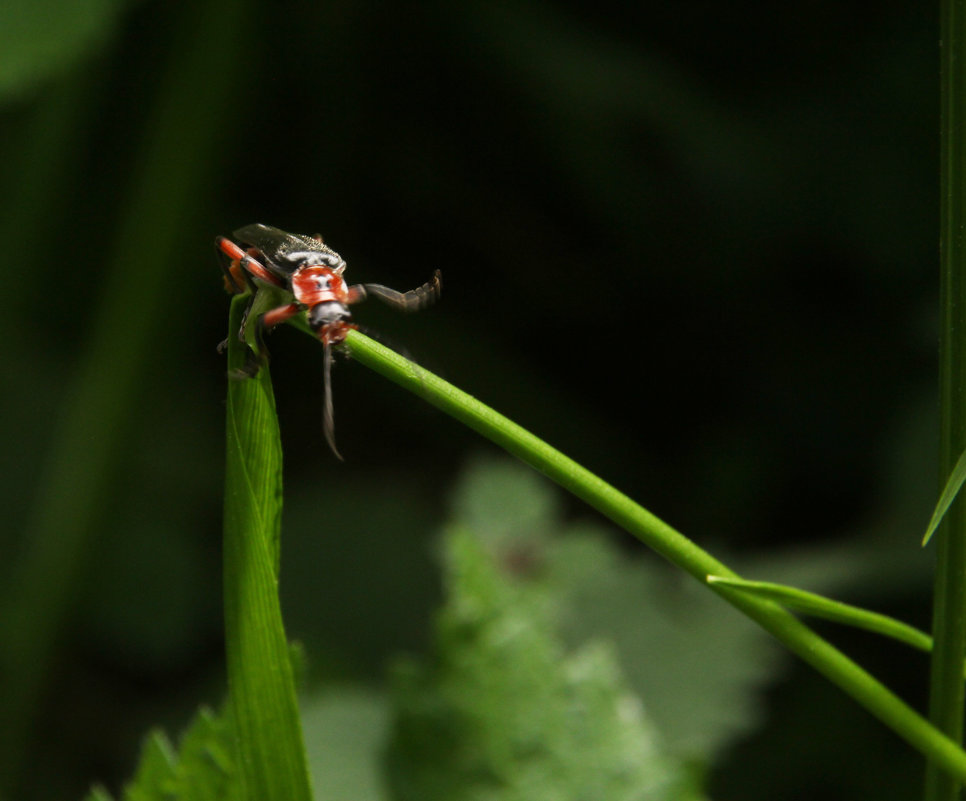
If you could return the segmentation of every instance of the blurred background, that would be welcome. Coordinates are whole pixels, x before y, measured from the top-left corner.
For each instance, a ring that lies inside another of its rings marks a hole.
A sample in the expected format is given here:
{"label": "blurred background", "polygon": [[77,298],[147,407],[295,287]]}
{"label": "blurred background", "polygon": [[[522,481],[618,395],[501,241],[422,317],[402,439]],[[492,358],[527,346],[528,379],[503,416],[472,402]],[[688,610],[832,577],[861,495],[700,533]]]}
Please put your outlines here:
{"label": "blurred background", "polygon": [[[936,495],[937,440],[938,40],[936,8],[896,2],[764,6],[759,3],[479,2],[403,4],[121,0],[5,0],[0,9],[0,228],[9,302],[4,312],[0,547],[3,785],[9,798],[77,798],[97,779],[116,789],[133,770],[141,736],[155,723],[177,733],[201,702],[217,705],[225,692],[219,595],[225,367],[214,346],[226,335],[227,308],[212,239],[255,221],[322,236],[348,261],[347,277],[409,290],[443,269],[443,302],[409,318],[373,303],[357,308],[355,318],[390,344],[541,436],[725,559],[760,567],[755,578],[789,578],[928,626],[930,554],[917,547]],[[322,349],[287,327],[270,339],[286,469],[282,586],[289,633],[306,644],[310,683],[380,680],[392,655],[425,648],[440,592],[433,552],[455,482],[469,459],[495,450],[472,433],[351,361],[339,360],[334,376],[339,463],[326,448],[321,430]],[[822,680],[794,664],[762,689],[760,722],[716,757],[708,779],[711,795],[745,798],[900,797],[921,782],[919,758]],[[829,628],[828,633],[915,705],[925,700],[926,659]],[[882,767],[875,777],[854,773],[864,754]],[[594,515],[575,501],[564,501],[573,519]],[[642,549],[616,534],[628,554]]]}

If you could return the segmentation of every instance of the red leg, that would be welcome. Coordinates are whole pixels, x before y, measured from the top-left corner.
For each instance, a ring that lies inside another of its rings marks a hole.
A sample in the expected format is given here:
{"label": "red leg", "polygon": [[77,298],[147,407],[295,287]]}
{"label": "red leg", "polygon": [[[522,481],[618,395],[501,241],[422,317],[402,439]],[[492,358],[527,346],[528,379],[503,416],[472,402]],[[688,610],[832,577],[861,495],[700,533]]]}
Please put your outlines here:
{"label": "red leg", "polygon": [[287,320],[303,309],[299,303],[291,303],[265,312],[260,319],[261,324],[266,328],[270,329],[279,324]]}
{"label": "red leg", "polygon": [[270,272],[259,262],[233,242],[225,237],[216,237],[216,246],[231,259],[238,262],[245,272],[275,286],[283,287],[284,283],[280,279]]}
{"label": "red leg", "polygon": [[[244,343],[244,334],[247,318],[253,305],[257,292],[257,288],[251,275],[241,268],[239,260],[233,257],[236,249],[227,249],[222,246],[223,237],[217,237],[215,242],[219,258],[219,265],[223,272],[225,290],[231,294],[241,294],[247,291],[251,294],[242,316],[241,326],[238,333],[238,340]],[[222,353],[227,346],[227,338],[217,346],[217,352]]]}
{"label": "red leg", "polygon": [[[228,257],[231,263],[226,266],[222,261],[221,266],[224,273],[226,290],[238,294],[247,290],[250,294],[249,302],[242,316],[242,323],[238,335],[239,342],[245,340],[244,334],[249,314],[255,301],[258,290],[253,277],[275,286],[284,287],[284,282],[265,268],[254,256],[258,251],[250,248],[247,252],[227,238],[219,236],[215,240],[216,247],[220,253]],[[223,351],[227,343],[227,339],[218,345],[219,352]],[[257,334],[262,334],[258,329]]]}
{"label": "red leg", "polygon": [[215,243],[220,266],[223,273],[225,290],[231,294],[243,294],[247,289],[251,289],[252,279],[241,267],[239,261],[231,257],[221,246],[222,237],[217,237]]}

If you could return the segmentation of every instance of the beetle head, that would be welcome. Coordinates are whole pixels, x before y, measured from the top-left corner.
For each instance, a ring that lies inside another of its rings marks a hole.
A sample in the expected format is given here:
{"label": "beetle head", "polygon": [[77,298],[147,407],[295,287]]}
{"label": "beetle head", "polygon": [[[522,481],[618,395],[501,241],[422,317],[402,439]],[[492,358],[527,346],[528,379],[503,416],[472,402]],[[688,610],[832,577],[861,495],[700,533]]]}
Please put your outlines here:
{"label": "beetle head", "polygon": [[312,306],[308,313],[308,321],[310,326],[316,333],[321,335],[326,328],[340,323],[347,323],[352,317],[346,305],[336,301],[326,301]]}

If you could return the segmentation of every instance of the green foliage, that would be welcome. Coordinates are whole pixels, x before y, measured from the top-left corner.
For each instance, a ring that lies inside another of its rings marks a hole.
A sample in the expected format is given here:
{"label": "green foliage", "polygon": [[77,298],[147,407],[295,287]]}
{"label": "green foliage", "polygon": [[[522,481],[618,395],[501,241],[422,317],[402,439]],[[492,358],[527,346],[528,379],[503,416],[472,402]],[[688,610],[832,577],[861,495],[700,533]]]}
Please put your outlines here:
{"label": "green foliage", "polygon": [[388,798],[384,788],[382,764],[384,744],[389,722],[389,708],[385,693],[370,688],[337,686],[328,688],[306,700],[302,707],[302,718],[311,773],[315,778],[315,801],[383,801]]}
{"label": "green foliage", "polygon": [[[285,635],[278,596],[279,544],[282,502],[281,447],[269,371],[266,365],[255,379],[230,380],[227,405],[224,522],[224,582],[226,642],[232,737],[228,740],[224,725],[203,711],[182,742],[180,758],[160,731],[148,737],[135,779],[125,793],[125,799],[182,798],[197,801],[220,798],[296,801],[312,798],[296,700],[293,662],[301,661],[298,650],[293,654]],[[230,370],[243,365],[246,347],[235,338],[247,298],[235,297],[229,321],[228,356]],[[234,763],[241,768],[229,783],[227,765]]]}
{"label": "green foliage", "polygon": [[[143,746],[136,775],[126,787],[120,797],[121,801],[241,801],[245,798],[232,756],[232,747],[229,724],[224,716],[203,708],[183,735],[176,750],[162,731],[156,730],[149,734]],[[94,787],[84,801],[112,801],[110,794],[102,788]]]}
{"label": "green foliage", "polygon": [[677,579],[670,571],[644,554],[632,558],[608,538],[574,533],[561,543],[551,560],[549,578],[560,585],[567,602],[562,630],[571,644],[592,637],[606,637],[616,643],[628,678],[645,702],[650,715],[676,753],[707,762],[742,735],[756,727],[761,719],[761,693],[784,662],[774,640],[709,594]]}
{"label": "green foliage", "polygon": [[[224,550],[225,627],[230,704],[237,733],[238,760],[242,767],[246,798],[262,801],[309,801],[311,793],[297,706],[292,660],[284,629],[278,593],[279,550],[282,498],[281,447],[269,372],[266,364],[255,379],[230,380],[227,408]],[[236,336],[247,297],[235,297],[228,329],[229,370],[235,370],[244,364],[245,348]]]}
{"label": "green foliage", "polygon": [[539,799],[668,799],[676,777],[673,763],[667,758],[636,697],[629,690],[608,647],[595,644],[568,655],[553,630],[546,594],[516,583],[478,539],[464,529],[453,529],[446,537],[446,575],[449,589],[448,602],[439,620],[436,659],[432,667],[422,668],[413,663],[401,666],[396,675],[395,697],[399,708],[389,755],[389,775],[394,798],[404,801],[411,799],[481,799],[508,801]]}
{"label": "green foliage", "polygon": [[[600,531],[585,530],[558,537],[562,524],[554,493],[542,480],[515,464],[478,464],[465,479],[455,501],[455,519],[444,538],[444,576],[448,598],[437,622],[437,635],[432,663],[402,662],[395,674],[394,699],[397,707],[389,758],[389,775],[394,799],[412,799],[653,799],[685,797],[688,777],[657,731],[623,672],[618,654],[601,630],[571,647],[561,633],[562,622],[572,619],[582,581],[572,581],[576,543],[592,546],[580,552],[589,572],[600,568]],[[601,585],[613,576],[598,575]]]}
{"label": "green foliage", "polygon": [[60,0],[5,0],[0,6],[0,97],[17,95],[33,89],[43,81],[58,76],[86,56],[99,51],[114,32],[121,14],[128,4],[128,0],[100,0],[80,2],[64,2]]}
{"label": "green foliage", "polygon": [[[6,320],[4,590],[0,715],[0,795],[25,801],[77,794],[93,764],[110,776],[122,771],[131,749],[89,731],[146,731],[163,696],[165,717],[181,717],[222,670],[211,651],[220,619],[214,530],[219,494],[223,363],[212,353],[222,306],[209,239],[255,219],[327,234],[350,259],[352,280],[387,280],[423,258],[450,271],[455,292],[427,319],[385,324],[371,305],[358,317],[548,436],[706,542],[715,537],[735,551],[866,538],[871,553],[889,529],[921,530],[933,493],[935,382],[924,367],[935,350],[935,207],[907,199],[934,196],[934,120],[935,24],[911,4],[881,4],[856,17],[775,6],[749,24],[745,9],[614,4],[600,13],[547,3],[438,5],[427,16],[352,4],[135,4],[114,0],[6,0],[0,3],[0,99],[5,100],[3,240],[13,296]],[[275,375],[299,444],[288,449],[287,525],[317,549],[300,566],[317,602],[286,605],[288,628],[310,638],[314,663],[347,678],[373,677],[392,648],[418,642],[435,577],[408,569],[469,436],[350,365],[338,376],[337,409],[350,463],[335,480],[302,428],[317,429],[318,365],[277,341]],[[573,571],[588,565],[577,603],[563,603],[561,635],[570,646],[614,623],[624,673],[642,696],[668,672],[678,690],[648,700],[648,713],[674,744],[728,740],[727,730],[685,725],[688,701],[702,714],[701,692],[735,698],[735,732],[752,722],[755,679],[733,680],[733,670],[770,669],[771,651],[741,619],[646,558],[644,567],[610,544],[573,543]],[[912,555],[879,581],[877,601],[923,619],[922,557]],[[789,727],[819,752],[805,763],[831,759],[823,716],[803,715]],[[889,430],[916,415],[920,452],[890,456]],[[921,687],[921,660],[890,666],[897,687]],[[647,392],[627,391],[628,344]],[[714,671],[722,645],[750,658]],[[895,485],[882,487],[882,457],[898,465]],[[759,757],[742,748],[729,762],[737,773]],[[292,489],[306,511],[293,527]],[[899,495],[913,521],[893,512]],[[286,567],[282,589],[297,591]]]}
{"label": "green foliage", "polygon": [[[471,463],[454,493],[451,525],[443,543],[447,601],[439,618],[434,659],[429,666],[408,660],[397,669],[391,713],[381,692],[336,687],[316,695],[302,709],[309,761],[317,781],[317,801],[400,799],[661,798],[696,797],[693,778],[682,765],[702,765],[758,720],[756,696],[777,667],[776,650],[762,634],[707,593],[690,592],[651,559],[616,549],[603,527],[586,521],[566,522],[558,495],[544,479],[514,461],[484,459]],[[240,776],[232,773],[226,724],[203,710],[176,752],[161,732],[147,739],[137,773],[123,799],[183,799],[187,801],[241,798]],[[269,477],[279,469],[278,454],[265,438],[265,419],[247,418],[244,439],[261,444],[258,473]],[[266,485],[253,506],[277,533],[278,499]],[[391,796],[383,786],[381,760],[390,714],[395,715],[388,761]],[[93,790],[86,801],[110,801],[104,790]],[[250,478],[236,484],[246,496],[255,490]],[[258,380],[237,385],[261,394]],[[771,585],[742,581],[763,594]],[[262,555],[275,569],[275,547]],[[777,600],[790,601],[785,589]]]}
{"label": "green foliage", "polygon": [[644,553],[633,556],[615,545],[606,528],[587,521],[569,524],[564,520],[560,496],[538,475],[511,461],[478,461],[468,469],[455,499],[455,520],[481,535],[502,561],[532,563],[534,576],[557,600],[560,634],[572,648],[597,637],[615,644],[623,671],[673,752],[705,761],[759,721],[758,697],[765,683],[773,677],[781,656],[772,640],[709,594],[676,579],[671,571]]}
{"label": "green foliage", "polygon": [[[216,34],[231,35],[237,21],[219,0],[182,10],[191,23],[176,56],[159,63],[157,92],[144,102],[153,118],[142,139],[144,159],[116,190],[121,211],[112,226],[113,237],[97,244],[100,291],[84,294],[84,304],[95,306],[79,346],[71,349],[71,369],[62,371],[63,402],[45,423],[51,438],[37,486],[29,495],[34,503],[21,532],[26,546],[6,589],[7,605],[2,615],[4,647],[0,655],[0,790],[16,793],[17,774],[30,760],[25,759],[37,721],[35,715],[62,641],[86,582],[95,587],[106,582],[93,557],[107,530],[103,518],[131,470],[126,458],[133,431],[145,427],[143,394],[151,376],[170,301],[167,287],[177,282],[180,269],[188,276],[194,265],[179,258],[183,226],[189,224],[207,182],[205,175],[220,129],[217,118],[231,69],[231,55],[209,44]],[[50,55],[50,70],[63,68],[73,59],[72,44],[82,48],[91,30],[112,26],[112,11],[98,3],[1,2],[0,11],[0,86],[28,86],[35,65]],[[32,228],[16,214],[3,216],[2,235],[28,251],[47,223]],[[29,159],[12,159],[27,196],[39,190]],[[75,148],[65,160],[76,160],[76,142],[33,131],[37,143]],[[76,95],[60,120],[74,120]]]}
{"label": "green foliage", "polygon": [[[603,480],[528,431],[451,384],[415,366],[410,361],[353,330],[346,339],[354,358],[432,403],[541,472],[595,508],[666,559],[706,585],[707,575],[736,576],[734,572],[696,543]],[[776,603],[719,586],[717,593],[785,646],[860,703],[913,745],[958,778],[966,777],[966,753],[954,739],[945,736],[875,677]],[[957,664],[957,675],[961,678],[962,657]]]}

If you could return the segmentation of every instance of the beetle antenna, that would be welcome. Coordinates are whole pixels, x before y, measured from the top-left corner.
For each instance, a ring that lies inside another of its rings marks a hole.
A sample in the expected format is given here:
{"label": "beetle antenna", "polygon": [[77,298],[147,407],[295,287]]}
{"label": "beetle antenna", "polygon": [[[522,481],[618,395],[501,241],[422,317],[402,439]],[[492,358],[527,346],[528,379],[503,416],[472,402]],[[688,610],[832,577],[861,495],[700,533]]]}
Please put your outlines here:
{"label": "beetle antenna", "polygon": [[332,352],[331,346],[327,341],[324,345],[324,403],[323,418],[324,434],[327,442],[333,453],[341,461],[345,461],[335,445],[334,428],[334,409],[331,384]]}

